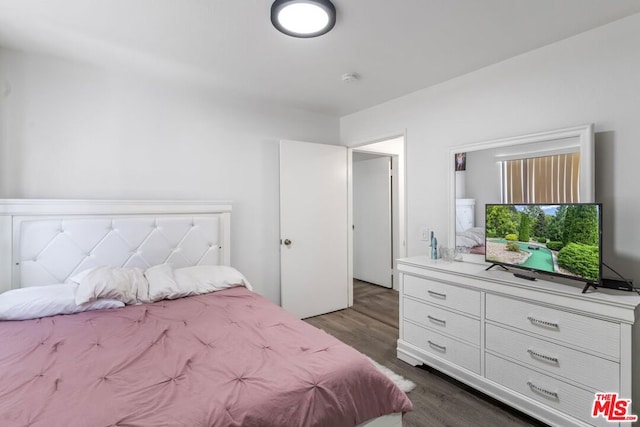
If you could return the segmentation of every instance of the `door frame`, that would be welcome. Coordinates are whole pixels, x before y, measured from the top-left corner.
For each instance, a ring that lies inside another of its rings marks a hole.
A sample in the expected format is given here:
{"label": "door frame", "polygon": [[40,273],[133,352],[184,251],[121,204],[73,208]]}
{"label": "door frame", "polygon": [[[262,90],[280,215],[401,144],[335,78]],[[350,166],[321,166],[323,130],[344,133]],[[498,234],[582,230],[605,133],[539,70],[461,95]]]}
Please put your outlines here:
{"label": "door frame", "polygon": [[[407,191],[406,169],[407,161],[407,143],[406,130],[395,132],[380,136],[363,140],[346,143],[347,151],[347,183],[348,187],[347,191],[348,227],[348,306],[353,305],[353,196],[353,151],[366,151],[394,156],[393,154],[368,150],[361,150],[366,146],[398,138],[402,138],[402,152],[398,159],[398,170],[394,172],[394,176],[398,181],[397,215],[393,216],[393,223],[398,222],[398,253],[392,254],[396,258],[402,258],[407,256],[407,197],[406,199]],[[393,269],[394,274],[393,289],[398,290],[397,269],[394,262]]]}

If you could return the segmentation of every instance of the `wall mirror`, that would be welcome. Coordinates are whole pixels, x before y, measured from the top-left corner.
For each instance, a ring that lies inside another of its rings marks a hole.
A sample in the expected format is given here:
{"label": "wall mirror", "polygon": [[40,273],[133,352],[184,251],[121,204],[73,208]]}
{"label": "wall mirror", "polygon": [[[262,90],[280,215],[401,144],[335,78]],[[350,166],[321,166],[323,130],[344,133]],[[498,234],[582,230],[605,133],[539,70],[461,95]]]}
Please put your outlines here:
{"label": "wall mirror", "polygon": [[570,128],[452,147],[449,153],[449,221],[448,238],[449,246],[456,246],[466,253],[462,257],[465,261],[484,262],[484,249],[485,203],[539,203],[594,202],[594,143],[593,124]]}

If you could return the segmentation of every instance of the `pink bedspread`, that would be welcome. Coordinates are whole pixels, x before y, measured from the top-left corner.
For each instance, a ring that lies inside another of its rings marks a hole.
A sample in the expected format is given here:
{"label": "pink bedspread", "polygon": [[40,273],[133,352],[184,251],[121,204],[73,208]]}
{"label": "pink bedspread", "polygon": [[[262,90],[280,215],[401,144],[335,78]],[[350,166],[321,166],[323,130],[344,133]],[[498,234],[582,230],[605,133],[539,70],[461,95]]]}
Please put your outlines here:
{"label": "pink bedspread", "polygon": [[210,294],[151,304],[25,321],[0,322],[0,426],[63,427],[152,426],[351,426],[384,414],[410,411],[412,406],[406,395],[375,368],[363,355],[329,335],[300,320],[256,294],[239,287]]}

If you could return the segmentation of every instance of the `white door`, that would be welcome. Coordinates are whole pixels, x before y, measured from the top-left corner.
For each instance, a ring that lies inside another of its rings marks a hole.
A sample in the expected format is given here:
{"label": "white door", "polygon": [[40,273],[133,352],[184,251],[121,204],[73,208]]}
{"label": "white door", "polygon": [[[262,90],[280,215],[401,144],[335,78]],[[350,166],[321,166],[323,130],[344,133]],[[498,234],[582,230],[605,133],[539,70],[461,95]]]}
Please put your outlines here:
{"label": "white door", "polygon": [[391,203],[391,158],[387,156],[373,156],[367,153],[354,153],[352,170],[353,176],[353,274],[354,278],[386,287],[392,288],[392,226]]}
{"label": "white door", "polygon": [[309,317],[346,308],[348,304],[348,235],[347,212],[347,152],[345,147],[293,141],[280,141],[280,221],[281,251],[281,306],[301,318]]}

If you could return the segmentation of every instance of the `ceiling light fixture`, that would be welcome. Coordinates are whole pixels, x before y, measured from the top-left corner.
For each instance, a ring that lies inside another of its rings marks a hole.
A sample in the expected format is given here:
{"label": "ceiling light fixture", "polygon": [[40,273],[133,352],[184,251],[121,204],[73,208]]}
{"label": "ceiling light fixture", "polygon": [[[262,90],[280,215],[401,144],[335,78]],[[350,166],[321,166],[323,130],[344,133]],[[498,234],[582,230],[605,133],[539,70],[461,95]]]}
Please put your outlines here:
{"label": "ceiling light fixture", "polygon": [[330,0],[277,0],[272,4],[271,11],[271,21],[275,28],[287,35],[300,38],[310,38],[319,36],[328,32],[334,27],[336,20],[336,9]]}

